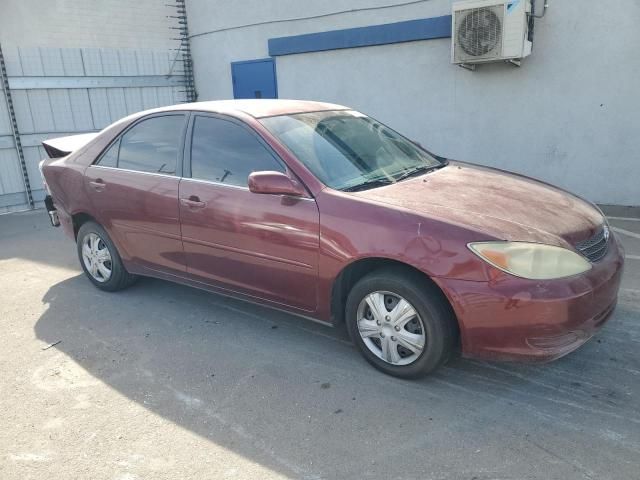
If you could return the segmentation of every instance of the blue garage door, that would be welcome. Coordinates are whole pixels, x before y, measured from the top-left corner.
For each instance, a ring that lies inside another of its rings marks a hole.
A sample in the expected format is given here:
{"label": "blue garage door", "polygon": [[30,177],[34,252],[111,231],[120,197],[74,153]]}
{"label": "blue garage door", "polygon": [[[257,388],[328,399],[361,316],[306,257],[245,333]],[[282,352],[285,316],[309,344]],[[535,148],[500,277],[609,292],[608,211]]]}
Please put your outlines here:
{"label": "blue garage door", "polygon": [[277,89],[275,63],[273,59],[265,59],[237,62],[231,62],[232,75],[234,98],[238,99],[249,98],[277,98]]}

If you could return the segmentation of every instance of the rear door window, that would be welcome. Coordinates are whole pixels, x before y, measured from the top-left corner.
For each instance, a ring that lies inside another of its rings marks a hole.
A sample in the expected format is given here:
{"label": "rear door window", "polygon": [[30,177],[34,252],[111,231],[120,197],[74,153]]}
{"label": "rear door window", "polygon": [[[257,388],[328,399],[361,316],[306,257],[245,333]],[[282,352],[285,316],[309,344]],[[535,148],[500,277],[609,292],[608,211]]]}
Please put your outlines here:
{"label": "rear door window", "polygon": [[135,125],[121,137],[118,159],[118,168],[146,172],[176,175],[178,153],[184,125],[184,115],[165,115],[144,120]]}

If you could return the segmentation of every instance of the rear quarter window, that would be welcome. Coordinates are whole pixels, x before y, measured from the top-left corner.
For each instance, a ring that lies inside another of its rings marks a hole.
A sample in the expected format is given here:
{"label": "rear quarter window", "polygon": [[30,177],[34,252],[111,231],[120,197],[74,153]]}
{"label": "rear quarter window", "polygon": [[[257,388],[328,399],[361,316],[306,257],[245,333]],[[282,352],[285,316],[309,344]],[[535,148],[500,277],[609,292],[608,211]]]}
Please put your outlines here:
{"label": "rear quarter window", "polygon": [[96,164],[102,166],[107,167],[111,167],[116,168],[118,161],[118,154],[120,142],[120,139],[119,139],[111,145],[102,155]]}

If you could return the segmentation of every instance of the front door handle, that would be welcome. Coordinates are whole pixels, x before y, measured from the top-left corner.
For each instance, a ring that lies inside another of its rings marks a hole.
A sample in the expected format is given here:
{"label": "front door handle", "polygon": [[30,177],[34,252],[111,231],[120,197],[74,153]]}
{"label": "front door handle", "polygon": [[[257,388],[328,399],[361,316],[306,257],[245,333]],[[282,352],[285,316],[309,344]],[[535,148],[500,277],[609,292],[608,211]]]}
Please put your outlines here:
{"label": "front door handle", "polygon": [[106,186],[102,179],[99,178],[94,181],[90,181],[89,183],[96,191],[100,192],[104,190]]}
{"label": "front door handle", "polygon": [[188,198],[180,198],[180,203],[184,206],[189,208],[198,209],[204,208],[206,206],[206,202],[200,201],[199,197],[193,195]]}

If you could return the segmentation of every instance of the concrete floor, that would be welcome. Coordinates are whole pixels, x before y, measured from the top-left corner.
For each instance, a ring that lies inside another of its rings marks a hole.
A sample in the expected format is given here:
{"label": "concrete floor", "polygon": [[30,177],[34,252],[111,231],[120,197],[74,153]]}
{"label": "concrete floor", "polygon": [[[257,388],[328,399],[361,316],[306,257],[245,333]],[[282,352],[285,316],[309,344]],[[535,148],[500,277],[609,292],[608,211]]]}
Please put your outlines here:
{"label": "concrete floor", "polygon": [[380,479],[640,479],[640,221],[612,220],[627,248],[628,260],[619,306],[610,322],[590,343],[562,360],[543,366],[488,363],[458,359],[429,378],[411,382],[385,376],[366,364],[342,333],[292,316],[149,278],[126,291],[111,295],[95,289],[81,274],[73,244],[58,230],[49,227],[43,210],[0,217],[0,326],[3,336],[0,348],[0,479],[269,479],[273,478]]}

